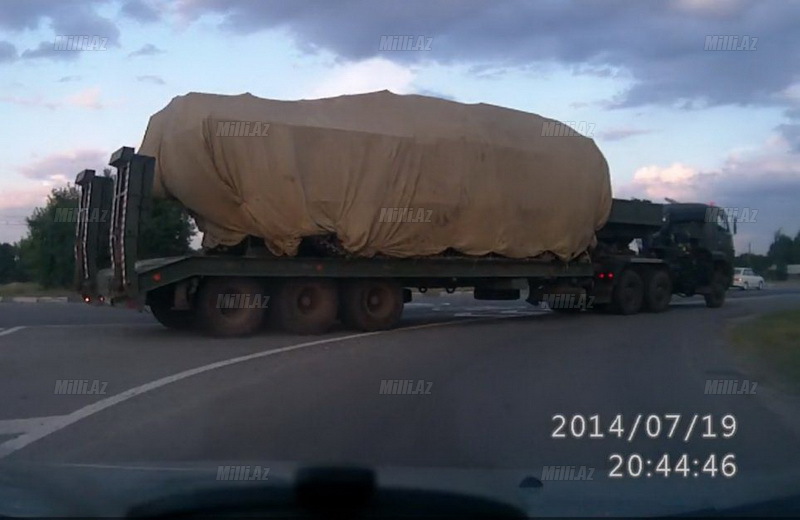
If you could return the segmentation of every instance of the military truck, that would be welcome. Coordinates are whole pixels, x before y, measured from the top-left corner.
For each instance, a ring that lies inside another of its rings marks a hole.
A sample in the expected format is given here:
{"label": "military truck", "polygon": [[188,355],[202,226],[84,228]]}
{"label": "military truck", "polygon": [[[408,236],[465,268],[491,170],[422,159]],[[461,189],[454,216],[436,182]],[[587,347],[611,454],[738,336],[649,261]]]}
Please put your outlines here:
{"label": "military truck", "polygon": [[[76,287],[87,303],[125,304],[141,310],[147,307],[161,324],[172,329],[198,329],[217,336],[251,335],[267,325],[302,334],[322,334],[340,320],[348,328],[364,331],[388,330],[398,325],[405,303],[411,301],[414,287],[421,293],[433,287],[452,292],[459,288],[471,288],[477,300],[515,300],[524,296],[533,305],[547,304],[556,312],[606,312],[624,315],[666,311],[673,295],[687,296],[702,295],[708,308],[722,307],[732,276],[734,221],[730,221],[722,209],[703,204],[657,204],[649,201],[614,199],[607,224],[597,232],[597,246],[570,262],[549,258],[515,259],[489,255],[484,256],[442,255],[414,258],[352,258],[328,254],[318,248],[302,248],[296,257],[275,257],[256,237],[250,237],[237,248],[165,258],[138,259],[139,228],[149,211],[155,160],[124,146],[113,154],[109,164],[118,171],[114,177],[97,176],[93,170],[83,170],[75,180],[81,191],[75,241]],[[107,213],[111,218],[93,218]]]}

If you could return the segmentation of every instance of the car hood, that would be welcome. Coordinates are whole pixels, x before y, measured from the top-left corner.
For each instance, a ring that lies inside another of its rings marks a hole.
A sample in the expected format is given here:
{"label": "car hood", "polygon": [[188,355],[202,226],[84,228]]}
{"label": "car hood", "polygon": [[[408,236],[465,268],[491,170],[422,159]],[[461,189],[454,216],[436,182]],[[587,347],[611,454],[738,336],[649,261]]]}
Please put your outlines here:
{"label": "car hood", "polygon": [[[595,471],[591,480],[571,481],[540,481],[541,472],[529,469],[483,469],[404,467],[371,468],[379,489],[395,488],[451,492],[494,500],[516,507],[530,516],[642,515],[649,516],[675,515],[693,511],[724,510],[759,502],[787,497],[797,494],[800,471],[756,473],[730,479],[700,479],[676,477],[632,480],[609,479]],[[292,462],[227,460],[184,463],[69,464],[65,463],[0,463],[0,516],[124,516],[135,506],[167,497],[205,490],[280,490],[291,489],[299,471],[311,466]],[[220,467],[240,467],[237,480],[219,480]]]}

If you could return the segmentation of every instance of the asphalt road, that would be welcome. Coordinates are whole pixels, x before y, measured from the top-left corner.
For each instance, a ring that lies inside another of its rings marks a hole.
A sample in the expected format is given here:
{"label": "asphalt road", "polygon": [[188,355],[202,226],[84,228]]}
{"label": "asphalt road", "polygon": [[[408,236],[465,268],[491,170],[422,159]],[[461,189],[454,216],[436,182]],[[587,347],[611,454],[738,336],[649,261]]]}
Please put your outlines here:
{"label": "asphalt road", "polygon": [[[800,307],[800,289],[776,289],[758,292],[732,292],[724,309],[705,309],[701,299],[676,300],[668,312],[624,317],[595,314],[559,315],[519,302],[478,302],[463,294],[419,298],[407,306],[401,330],[359,335],[342,329],[320,337],[299,337],[269,331],[252,339],[222,340],[165,330],[148,315],[122,309],[71,304],[0,304],[0,468],[40,464],[72,468],[183,470],[187,463],[229,461],[275,468],[340,463],[373,467],[418,485],[472,487],[484,493],[519,493],[519,477],[527,475],[543,480],[542,495],[515,496],[535,513],[578,514],[593,511],[667,512],[800,493],[800,400],[777,382],[771,371],[736,357],[724,338],[730,321],[773,310]],[[554,438],[559,413],[567,418],[596,416],[602,438]],[[609,478],[614,455],[640,454],[645,465],[639,478]],[[709,455],[735,454],[736,477],[712,477],[700,470]],[[707,379],[756,383],[754,394],[707,395]],[[687,475],[658,476],[654,467],[664,453],[676,462],[684,452],[690,457]],[[95,394],[65,395],[54,392],[58,380],[98,381]],[[547,480],[547,466],[571,466],[591,473],[591,480]],[[421,394],[381,395],[382,380],[411,380]],[[649,439],[644,425],[651,414],[660,417],[663,431]],[[733,415],[737,429],[731,438],[723,438],[722,417]],[[680,415],[673,437],[668,439],[666,414]],[[624,439],[617,438],[610,427],[620,414]],[[636,432],[631,429],[638,415],[644,416]],[[702,438],[708,427],[717,438]]]}

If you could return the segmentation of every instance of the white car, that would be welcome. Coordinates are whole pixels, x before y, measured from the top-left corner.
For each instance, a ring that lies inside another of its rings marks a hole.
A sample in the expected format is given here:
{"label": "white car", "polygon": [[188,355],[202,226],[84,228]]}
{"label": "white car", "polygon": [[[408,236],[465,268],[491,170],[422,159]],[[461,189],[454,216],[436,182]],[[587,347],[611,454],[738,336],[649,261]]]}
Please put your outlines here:
{"label": "white car", "polygon": [[759,290],[763,289],[765,286],[765,280],[760,276],[755,274],[751,268],[734,268],[734,270],[732,286],[740,288],[744,290],[748,290],[751,288],[755,288]]}

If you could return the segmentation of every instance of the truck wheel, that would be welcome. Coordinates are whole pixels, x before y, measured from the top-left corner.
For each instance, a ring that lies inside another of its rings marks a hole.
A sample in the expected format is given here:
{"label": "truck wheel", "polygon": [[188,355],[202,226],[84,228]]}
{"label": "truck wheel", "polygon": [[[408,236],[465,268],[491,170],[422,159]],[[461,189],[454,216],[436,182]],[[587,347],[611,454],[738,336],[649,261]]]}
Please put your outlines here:
{"label": "truck wheel", "polygon": [[708,308],[719,308],[724,304],[728,287],[728,279],[726,275],[719,271],[715,271],[712,277],[710,293],[704,295],[705,303]]}
{"label": "truck wheel", "polygon": [[147,296],[147,303],[155,319],[162,325],[168,328],[178,330],[187,330],[193,328],[195,323],[193,311],[189,310],[176,310],[172,309],[173,303],[173,292],[174,290],[172,286],[166,286],[151,291]]}
{"label": "truck wheel", "polygon": [[404,303],[403,288],[396,282],[388,280],[358,280],[349,282],[343,287],[342,296],[341,316],[344,324],[349,327],[368,332],[373,331],[390,329],[397,325],[402,315]]}
{"label": "truck wheel", "polygon": [[320,334],[326,332],[336,321],[338,302],[338,293],[336,284],[330,280],[318,279],[293,279],[285,282],[279,287],[271,302],[274,306],[271,311],[277,325],[288,332],[299,334]]}
{"label": "truck wheel", "polygon": [[198,324],[209,334],[220,337],[230,337],[251,335],[258,331],[263,325],[265,320],[266,299],[264,287],[256,279],[248,278],[213,277],[206,280],[199,289],[196,300],[195,313]]}
{"label": "truck wheel", "polygon": [[659,269],[657,270],[652,270],[646,274],[644,281],[644,306],[647,311],[656,313],[665,311],[668,307],[672,296],[672,283],[669,274],[663,270]]}
{"label": "truck wheel", "polygon": [[170,306],[155,302],[150,304],[150,308],[153,315],[160,324],[168,328],[178,330],[187,330],[193,328],[195,322],[193,312],[189,310],[172,310]]}
{"label": "truck wheel", "polygon": [[644,296],[644,285],[642,280],[638,273],[631,269],[626,269],[621,274],[617,280],[613,291],[612,302],[613,311],[618,314],[627,315],[638,313],[642,307]]}

